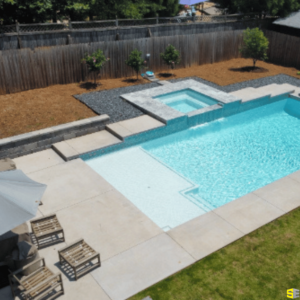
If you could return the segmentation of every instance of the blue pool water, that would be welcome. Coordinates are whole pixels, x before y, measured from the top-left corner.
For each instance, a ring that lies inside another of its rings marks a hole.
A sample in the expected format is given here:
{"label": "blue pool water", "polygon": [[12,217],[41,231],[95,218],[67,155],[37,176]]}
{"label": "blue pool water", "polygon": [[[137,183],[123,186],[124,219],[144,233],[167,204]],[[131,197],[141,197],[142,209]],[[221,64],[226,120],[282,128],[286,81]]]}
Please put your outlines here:
{"label": "blue pool water", "polygon": [[183,113],[187,113],[208,106],[213,105],[218,103],[218,101],[214,100],[214,99],[190,89],[186,89],[175,92],[169,93],[155,97],[157,99],[167,105]]}
{"label": "blue pool water", "polygon": [[286,99],[223,119],[192,128],[161,138],[156,139],[131,148],[88,160],[89,165],[113,185],[144,213],[166,231],[210,210],[216,208],[300,169],[300,102],[292,99]]}

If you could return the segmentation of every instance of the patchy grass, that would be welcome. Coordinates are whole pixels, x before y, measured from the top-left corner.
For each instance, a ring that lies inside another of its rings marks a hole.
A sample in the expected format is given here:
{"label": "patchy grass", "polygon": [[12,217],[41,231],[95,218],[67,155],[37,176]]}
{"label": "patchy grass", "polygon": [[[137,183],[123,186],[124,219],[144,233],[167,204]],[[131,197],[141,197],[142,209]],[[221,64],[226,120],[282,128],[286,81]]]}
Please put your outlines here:
{"label": "patchy grass", "polygon": [[300,209],[297,209],[220,250],[197,262],[191,266],[176,274],[160,282],[146,290],[129,299],[132,300],[140,300],[149,295],[154,300],[171,300],[232,299],[242,300],[261,299],[287,299],[286,290],[290,288],[300,289]]}

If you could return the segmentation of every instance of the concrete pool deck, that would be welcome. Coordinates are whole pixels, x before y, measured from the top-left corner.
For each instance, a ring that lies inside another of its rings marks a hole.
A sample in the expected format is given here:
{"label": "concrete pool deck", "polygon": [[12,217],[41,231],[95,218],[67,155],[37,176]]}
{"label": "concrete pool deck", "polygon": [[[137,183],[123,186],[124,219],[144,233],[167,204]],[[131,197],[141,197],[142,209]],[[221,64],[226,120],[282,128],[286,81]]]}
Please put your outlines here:
{"label": "concrete pool deck", "polygon": [[[47,265],[55,272],[62,272],[66,294],[57,299],[76,300],[86,299],[123,300],[192,264],[296,208],[300,206],[300,170],[227,204],[193,219],[166,232],[159,227],[103,178],[77,156],[100,148],[118,145],[124,139],[133,134],[163,127],[165,124],[148,116],[142,116],[148,118],[121,122],[117,125],[110,125],[109,129],[74,139],[55,144],[52,149],[46,150],[14,159],[18,168],[34,180],[48,185],[42,200],[44,204],[39,207],[37,217],[52,213],[56,214],[65,232],[66,241],[40,250],[40,256],[45,257]],[[101,254],[102,266],[75,281],[71,271],[60,266],[57,251],[61,248],[79,238],[83,239]],[[255,91],[256,95],[274,95],[291,92],[296,98],[300,90],[290,85],[284,85],[281,89],[274,86]],[[0,299],[13,299],[9,287],[0,290]],[[248,95],[254,91],[241,91],[237,97],[245,101],[253,100]]]}
{"label": "concrete pool deck", "polygon": [[[294,209],[300,206],[300,170],[294,173],[270,184],[256,191],[205,214],[195,218],[167,232],[163,232],[159,227],[140,211],[134,205],[80,159],[65,162],[52,150],[46,150],[37,153],[15,159],[18,168],[22,169],[29,177],[48,186],[37,216],[41,216],[50,213],[56,213],[65,231],[66,243],[60,243],[40,250],[40,256],[45,257],[48,266],[56,272],[62,272],[66,293],[58,299],[90,299],[119,300],[127,298],[197,261]],[[102,266],[75,282],[72,273],[59,266],[57,250],[81,237],[101,254]],[[0,290],[0,299],[12,299],[9,287]]]}

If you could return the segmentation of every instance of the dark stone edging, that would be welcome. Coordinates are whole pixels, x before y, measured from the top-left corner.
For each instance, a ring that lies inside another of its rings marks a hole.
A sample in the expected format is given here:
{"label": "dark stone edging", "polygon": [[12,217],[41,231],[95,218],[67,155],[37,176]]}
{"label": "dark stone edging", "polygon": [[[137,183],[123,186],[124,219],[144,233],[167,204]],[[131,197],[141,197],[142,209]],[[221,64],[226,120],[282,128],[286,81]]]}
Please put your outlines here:
{"label": "dark stone edging", "polygon": [[40,130],[19,135],[7,138],[0,139],[0,159],[8,157],[13,158],[25,155],[50,148],[55,143],[66,140],[84,135],[98,131],[103,130],[109,120],[109,116],[105,115],[100,115],[102,116],[98,116],[56,126],[47,128]]}

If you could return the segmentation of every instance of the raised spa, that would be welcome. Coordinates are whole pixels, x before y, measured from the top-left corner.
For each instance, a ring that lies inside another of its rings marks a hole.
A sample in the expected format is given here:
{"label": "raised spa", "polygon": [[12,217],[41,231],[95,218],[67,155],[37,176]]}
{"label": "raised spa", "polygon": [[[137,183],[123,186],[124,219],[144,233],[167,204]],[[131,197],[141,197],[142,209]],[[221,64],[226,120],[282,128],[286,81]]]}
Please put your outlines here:
{"label": "raised spa", "polygon": [[183,113],[188,113],[192,111],[216,104],[218,104],[218,101],[210,97],[203,94],[197,92],[191,89],[184,89],[182,90],[161,95],[154,98],[171,107],[174,109],[179,111]]}

